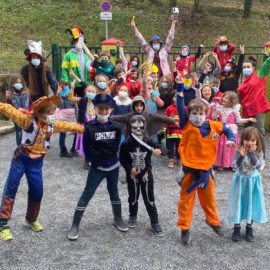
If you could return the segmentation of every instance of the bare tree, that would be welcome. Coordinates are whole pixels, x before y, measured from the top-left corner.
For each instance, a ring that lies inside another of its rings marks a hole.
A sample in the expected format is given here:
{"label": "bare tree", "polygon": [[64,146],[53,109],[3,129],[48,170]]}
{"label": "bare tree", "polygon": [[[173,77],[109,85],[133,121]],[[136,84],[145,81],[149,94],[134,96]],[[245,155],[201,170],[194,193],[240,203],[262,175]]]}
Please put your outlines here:
{"label": "bare tree", "polygon": [[177,0],[170,0],[170,8],[176,7],[177,5]]}
{"label": "bare tree", "polygon": [[193,12],[196,12],[194,13],[199,12],[199,8],[200,0],[194,0]]}
{"label": "bare tree", "polygon": [[245,0],[244,3],[244,9],[243,16],[241,17],[245,18],[249,18],[251,16],[251,12],[253,1],[251,0]]}

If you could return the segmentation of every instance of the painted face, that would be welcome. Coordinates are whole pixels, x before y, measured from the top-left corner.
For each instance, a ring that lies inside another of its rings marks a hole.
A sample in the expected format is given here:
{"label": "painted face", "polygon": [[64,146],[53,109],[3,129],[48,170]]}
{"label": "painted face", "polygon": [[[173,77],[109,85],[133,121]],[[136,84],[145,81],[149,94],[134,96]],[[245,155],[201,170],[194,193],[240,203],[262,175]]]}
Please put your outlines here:
{"label": "painted face", "polygon": [[138,137],[142,139],[144,134],[144,123],[141,121],[135,121],[131,123],[131,133]]}
{"label": "painted face", "polygon": [[210,100],[212,93],[212,92],[211,88],[207,86],[208,87],[204,87],[202,90],[202,97],[208,101],[209,100]]}
{"label": "painted face", "polygon": [[186,90],[190,88],[192,84],[192,78],[183,78],[184,89],[186,89]]}

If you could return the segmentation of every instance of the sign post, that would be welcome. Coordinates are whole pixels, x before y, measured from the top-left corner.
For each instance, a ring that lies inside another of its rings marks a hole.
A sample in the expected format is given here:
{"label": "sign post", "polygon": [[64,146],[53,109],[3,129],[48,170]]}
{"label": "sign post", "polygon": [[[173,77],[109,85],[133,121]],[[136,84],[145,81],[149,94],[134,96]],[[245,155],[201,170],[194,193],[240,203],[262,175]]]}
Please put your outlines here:
{"label": "sign post", "polygon": [[108,20],[112,20],[112,12],[110,12],[112,6],[111,5],[109,1],[103,1],[101,4],[101,6],[100,19],[105,21],[105,37],[107,41],[108,38]]}

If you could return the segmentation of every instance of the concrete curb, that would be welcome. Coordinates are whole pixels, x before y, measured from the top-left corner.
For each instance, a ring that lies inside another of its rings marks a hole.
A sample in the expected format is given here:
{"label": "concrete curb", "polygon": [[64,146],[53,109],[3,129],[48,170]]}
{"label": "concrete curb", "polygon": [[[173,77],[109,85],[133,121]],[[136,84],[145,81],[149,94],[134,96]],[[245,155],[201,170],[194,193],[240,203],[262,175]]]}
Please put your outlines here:
{"label": "concrete curb", "polygon": [[14,131],[14,123],[9,121],[4,121],[0,120],[0,135],[4,135],[10,133]]}

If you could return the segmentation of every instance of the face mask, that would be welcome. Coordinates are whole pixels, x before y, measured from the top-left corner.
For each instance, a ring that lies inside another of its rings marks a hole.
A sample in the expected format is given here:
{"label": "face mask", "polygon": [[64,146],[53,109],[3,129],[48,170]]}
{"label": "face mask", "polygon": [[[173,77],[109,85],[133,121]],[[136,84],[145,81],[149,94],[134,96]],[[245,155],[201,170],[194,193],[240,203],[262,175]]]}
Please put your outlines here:
{"label": "face mask", "polygon": [[105,66],[109,63],[109,61],[105,59],[101,59],[103,60],[100,60],[100,65],[104,67]]}
{"label": "face mask", "polygon": [[251,75],[253,72],[252,68],[247,68],[243,69],[243,75],[246,76],[251,76]]}
{"label": "face mask", "polygon": [[225,66],[224,70],[226,71],[224,72],[230,72],[231,71],[231,67],[229,66]]}
{"label": "face mask", "polygon": [[133,67],[136,67],[138,63],[137,61],[132,61],[131,63]]}
{"label": "face mask", "polygon": [[220,45],[219,47],[220,51],[226,51],[228,46],[229,45]]}
{"label": "face mask", "polygon": [[45,116],[47,117],[47,123],[49,124],[54,122],[55,120],[55,115],[53,114],[54,115],[49,115]]}
{"label": "face mask", "polygon": [[108,120],[110,116],[110,114],[103,115],[97,113],[96,112],[97,120],[104,121],[108,121]]}
{"label": "face mask", "polygon": [[183,56],[184,57],[188,56],[188,52],[184,52],[180,54]]}
{"label": "face mask", "polygon": [[166,82],[162,82],[161,84],[162,88],[167,89],[168,89],[168,83]]}
{"label": "face mask", "polygon": [[219,88],[217,87],[212,87],[212,89],[215,95],[217,92],[219,92]]}
{"label": "face mask", "polygon": [[70,92],[70,87],[67,85],[66,85],[63,90],[60,91],[60,95],[61,97],[65,97],[68,96],[69,90]]}
{"label": "face mask", "polygon": [[91,92],[87,92],[86,96],[87,96],[88,99],[93,100],[95,98],[96,94],[96,93]]}
{"label": "face mask", "polygon": [[158,51],[160,48],[160,44],[155,44],[152,46],[155,51]]}
{"label": "face mask", "polygon": [[107,84],[104,82],[98,82],[98,88],[101,90],[105,90],[107,88]]}
{"label": "face mask", "polygon": [[12,86],[17,90],[20,91],[23,87],[22,83],[16,83]]}
{"label": "face mask", "polygon": [[35,66],[39,66],[41,62],[41,60],[37,58],[38,59],[31,59],[31,63]]}
{"label": "face mask", "polygon": [[79,50],[81,50],[83,47],[84,38],[81,36],[80,36],[76,44],[75,43],[75,48]]}
{"label": "face mask", "polygon": [[189,119],[194,126],[198,126],[197,127],[202,125],[205,121],[205,115],[203,116],[196,116],[192,114],[189,116]]}
{"label": "face mask", "polygon": [[123,98],[124,98],[128,97],[128,93],[124,91],[119,91],[118,95]]}

